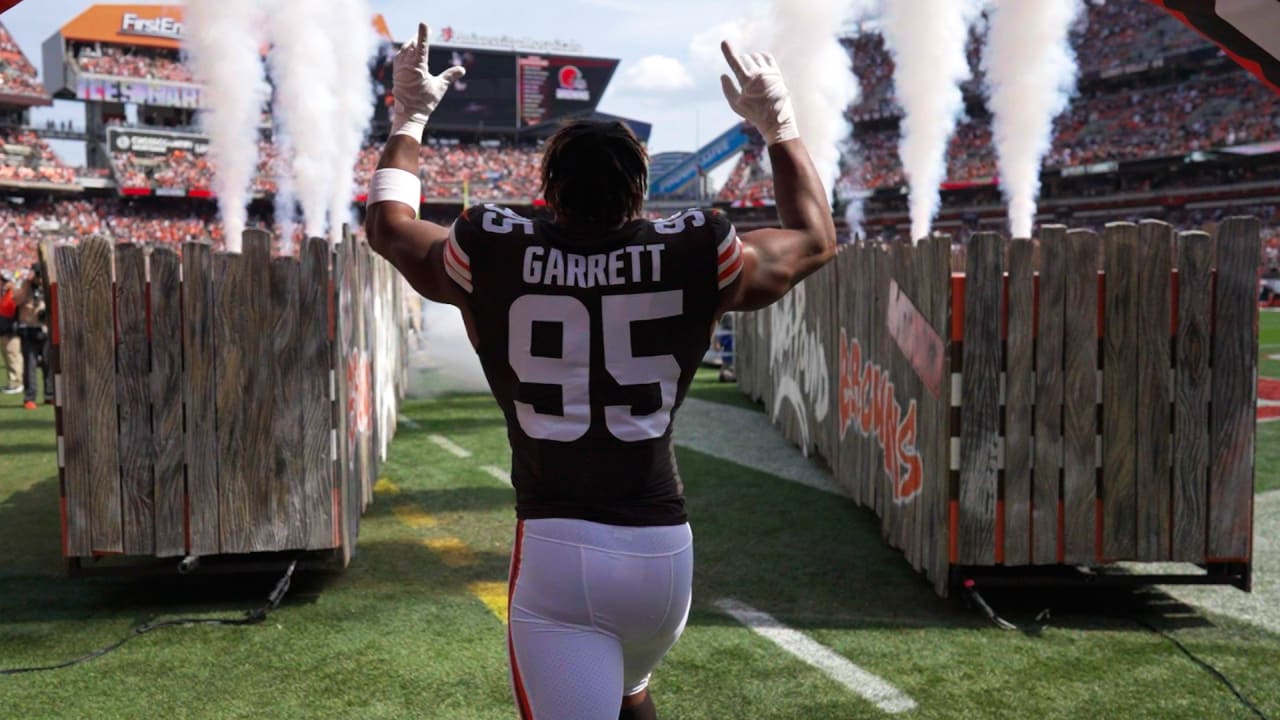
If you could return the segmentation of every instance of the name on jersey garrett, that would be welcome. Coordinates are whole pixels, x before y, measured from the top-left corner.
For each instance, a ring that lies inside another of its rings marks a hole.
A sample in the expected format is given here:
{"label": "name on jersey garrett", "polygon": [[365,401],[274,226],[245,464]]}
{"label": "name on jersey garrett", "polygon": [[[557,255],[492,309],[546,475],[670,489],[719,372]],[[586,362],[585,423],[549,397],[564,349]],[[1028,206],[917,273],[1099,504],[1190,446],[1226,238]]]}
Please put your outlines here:
{"label": "name on jersey garrett", "polygon": [[562,287],[591,288],[661,281],[661,261],[665,246],[661,244],[639,244],[622,247],[611,252],[585,255],[565,252],[553,247],[531,246],[525,250],[523,265],[523,279],[525,283]]}

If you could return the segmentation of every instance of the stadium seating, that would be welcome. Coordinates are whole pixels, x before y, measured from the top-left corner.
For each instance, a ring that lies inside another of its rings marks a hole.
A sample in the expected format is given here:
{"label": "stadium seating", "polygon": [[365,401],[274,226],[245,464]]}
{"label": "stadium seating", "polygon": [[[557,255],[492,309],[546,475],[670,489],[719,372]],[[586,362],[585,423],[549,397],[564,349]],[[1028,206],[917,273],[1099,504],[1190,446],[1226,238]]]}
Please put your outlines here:
{"label": "stadium seating", "polygon": [[128,47],[95,44],[81,46],[74,49],[74,61],[83,72],[94,74],[121,77],[184,82],[195,82],[190,67],[183,63],[177,53],[169,50],[154,48]]}
{"label": "stadium seating", "polygon": [[37,77],[36,69],[30,62],[7,29],[0,23],[0,94],[46,98],[47,95]]}
{"label": "stadium seating", "polygon": [[20,183],[50,183],[60,185],[73,185],[78,175],[76,170],[65,165],[37,133],[27,129],[0,128],[0,185]]}

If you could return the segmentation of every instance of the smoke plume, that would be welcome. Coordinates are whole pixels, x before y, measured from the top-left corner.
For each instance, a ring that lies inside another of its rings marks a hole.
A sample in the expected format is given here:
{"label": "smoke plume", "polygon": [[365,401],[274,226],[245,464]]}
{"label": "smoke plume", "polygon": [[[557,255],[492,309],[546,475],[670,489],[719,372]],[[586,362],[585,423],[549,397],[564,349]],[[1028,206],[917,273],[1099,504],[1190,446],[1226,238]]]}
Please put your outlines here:
{"label": "smoke plume", "polygon": [[279,253],[283,256],[295,255],[294,238],[296,227],[296,201],[291,170],[292,141],[284,130],[280,114],[275,112],[276,134],[275,139],[280,159],[270,168],[276,183],[276,191],[274,201],[274,215],[280,234],[278,239]]}
{"label": "smoke plume", "polygon": [[186,6],[186,47],[195,75],[205,86],[210,109],[201,113],[201,121],[210,139],[210,154],[216,167],[214,182],[228,251],[239,252],[246,223],[250,186],[257,167],[258,128],[262,105],[266,97],[266,86],[263,78],[260,50],[262,40],[259,4],[251,0],[189,0]]}
{"label": "smoke plume", "polygon": [[1007,199],[1011,234],[1018,238],[1030,238],[1035,215],[1041,162],[1051,146],[1054,117],[1064,110],[1074,89],[1077,68],[1068,33],[1080,9],[1079,0],[995,0],[983,60],[990,95],[989,104],[993,114],[993,131],[1003,193]]}
{"label": "smoke plume", "polygon": [[302,209],[304,229],[308,237],[325,237],[326,215],[333,192],[336,147],[335,134],[338,99],[334,89],[338,66],[331,36],[321,18],[338,2],[326,3],[323,10],[310,0],[276,0],[270,20],[272,45],[270,64],[280,114],[293,145],[294,155],[293,163],[294,187]]}
{"label": "smoke plume", "polygon": [[927,236],[940,203],[939,185],[945,178],[948,143],[963,105],[960,84],[971,76],[966,53],[969,26],[981,10],[981,0],[887,0],[883,17],[886,43],[895,61],[894,79],[896,96],[904,111],[899,152],[909,184],[910,198],[911,238],[916,241]]}
{"label": "smoke plume", "polygon": [[872,4],[872,0],[809,0],[805,2],[790,0],[773,0],[773,25],[772,52],[784,74],[792,97],[801,136],[830,195],[839,177],[842,141],[849,137],[850,129],[845,109],[859,97],[859,83],[851,69],[850,55],[837,38],[843,24],[852,16],[862,16]]}
{"label": "smoke plume", "polygon": [[338,108],[335,123],[332,176],[334,180],[329,203],[330,237],[333,243],[341,241],[342,224],[350,222],[354,184],[353,169],[361,149],[372,113],[372,90],[368,64],[377,46],[370,20],[372,13],[366,0],[333,0],[329,4],[333,9],[325,18],[337,66],[333,86]]}

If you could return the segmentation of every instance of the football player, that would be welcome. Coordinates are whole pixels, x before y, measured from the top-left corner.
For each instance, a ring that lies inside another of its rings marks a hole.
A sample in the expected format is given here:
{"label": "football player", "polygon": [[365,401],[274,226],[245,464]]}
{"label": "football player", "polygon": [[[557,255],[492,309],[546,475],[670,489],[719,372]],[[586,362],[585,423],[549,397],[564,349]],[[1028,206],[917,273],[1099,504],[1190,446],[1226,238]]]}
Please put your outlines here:
{"label": "football player", "polygon": [[388,258],[422,296],[458,307],[509,430],[517,520],[510,570],[508,644],[513,691],[521,718],[562,720],[641,719],[657,717],[647,687],[651,671],[684,630],[691,599],[692,538],[672,446],[672,422],[722,313],[766,307],[834,256],[835,232],[824,187],[800,138],[788,91],[774,59],[765,53],[737,54],[726,44],[721,47],[734,77],[721,77],[730,107],[757,128],[768,143],[782,228],[738,234],[724,214],[695,208],[656,222],[641,218],[648,180],[646,150],[623,123],[572,122],[559,130],[544,147],[540,178],[550,218],[533,220],[494,204],[467,208],[449,228],[420,220],[419,147],[429,116],[464,69],[453,66],[434,76],[427,68],[427,27],[419,25],[417,39],[402,47],[393,64],[393,130],[371,183],[366,227],[371,248]]}

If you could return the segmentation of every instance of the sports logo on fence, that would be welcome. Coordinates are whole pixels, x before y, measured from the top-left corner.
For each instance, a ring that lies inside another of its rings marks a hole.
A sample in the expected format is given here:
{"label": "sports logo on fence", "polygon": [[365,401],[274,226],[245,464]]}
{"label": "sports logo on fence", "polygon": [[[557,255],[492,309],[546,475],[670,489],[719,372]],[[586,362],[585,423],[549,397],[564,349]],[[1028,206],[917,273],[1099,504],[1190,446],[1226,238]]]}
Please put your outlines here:
{"label": "sports logo on fence", "polygon": [[792,404],[800,427],[803,448],[807,453],[811,438],[808,421],[810,406],[815,423],[821,423],[826,419],[829,409],[829,375],[825,348],[819,333],[805,323],[806,289],[802,283],[776,304],[771,314],[769,367],[771,376],[776,378],[776,402],[772,420],[777,422],[781,408],[786,404]]}
{"label": "sports logo on fence", "polygon": [[901,504],[911,501],[920,493],[923,483],[922,461],[916,446],[918,413],[916,399],[909,400],[905,416],[895,394],[895,386],[888,371],[869,361],[864,362],[861,344],[857,338],[848,338],[843,327],[840,333],[839,362],[840,438],[842,442],[850,427],[863,437],[873,439],[883,450],[883,469],[890,483],[894,503]]}
{"label": "sports logo on fence", "polygon": [[357,434],[370,432],[371,426],[372,406],[369,357],[365,351],[359,351],[348,359],[346,368],[348,392],[347,411],[350,420],[348,428],[348,440],[354,444]]}

